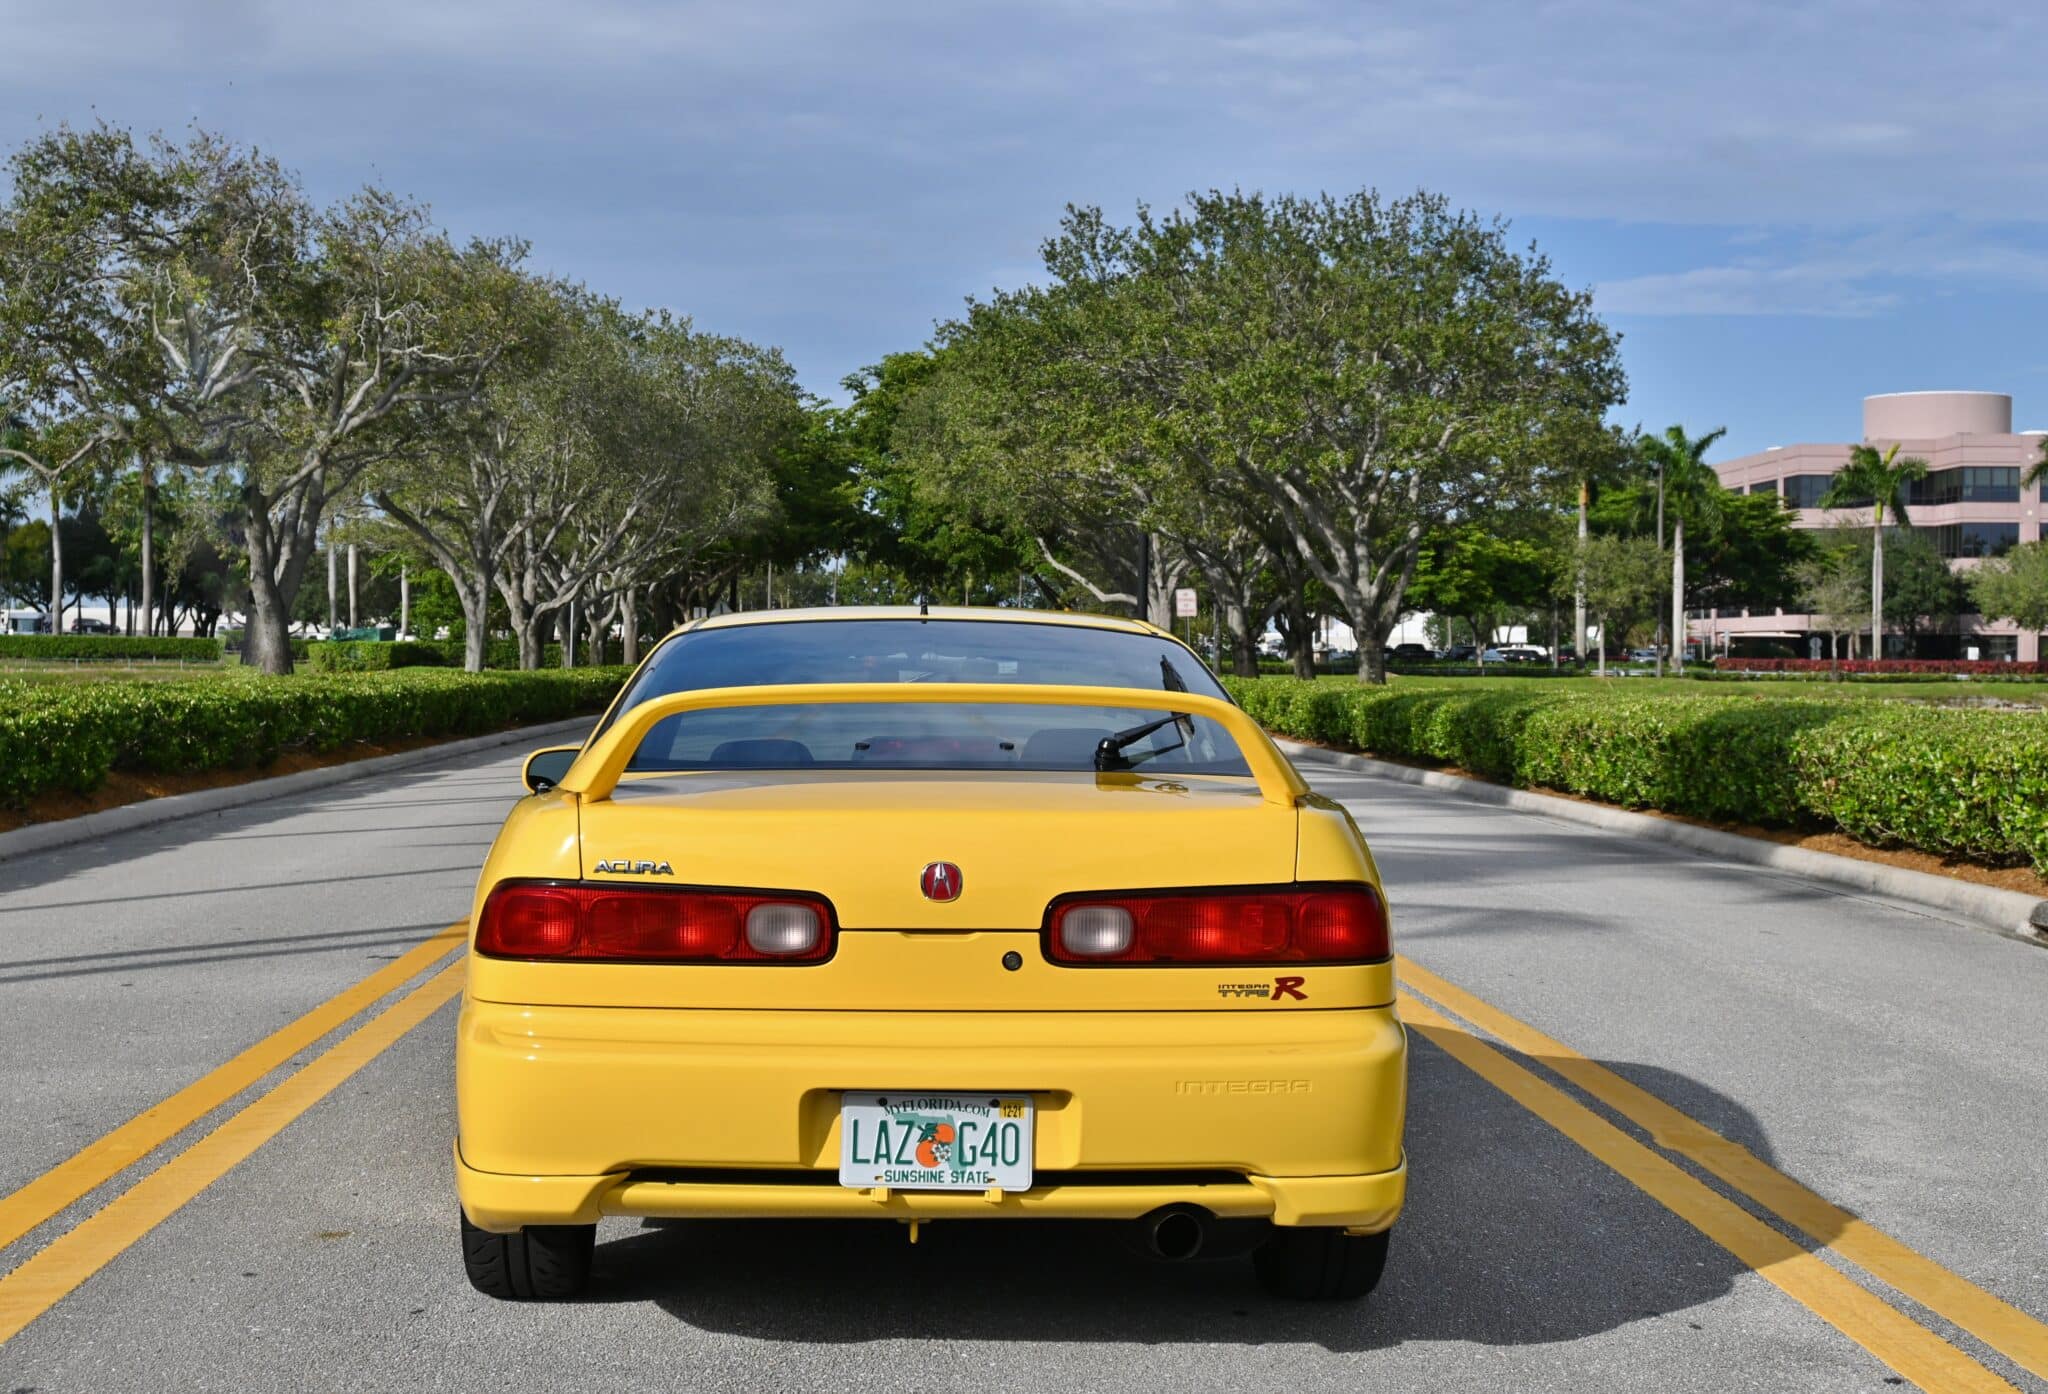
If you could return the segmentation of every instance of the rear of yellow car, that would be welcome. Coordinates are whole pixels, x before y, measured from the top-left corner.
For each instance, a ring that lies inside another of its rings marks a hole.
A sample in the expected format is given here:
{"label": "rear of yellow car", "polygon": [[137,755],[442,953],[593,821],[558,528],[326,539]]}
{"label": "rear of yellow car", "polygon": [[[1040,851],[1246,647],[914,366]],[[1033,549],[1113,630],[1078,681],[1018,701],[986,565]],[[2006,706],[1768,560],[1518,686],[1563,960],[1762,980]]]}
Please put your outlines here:
{"label": "rear of yellow car", "polygon": [[[600,1216],[869,1218],[902,1222],[1049,1217],[1126,1221],[1160,1257],[1189,1258],[1254,1239],[1258,1272],[1272,1290],[1307,1297],[1358,1296],[1377,1281],[1404,1192],[1405,1039],[1394,1013],[1386,911],[1371,858],[1343,810],[1310,794],[1261,732],[1221,696],[1187,690],[957,683],[732,686],[667,692],[624,706],[556,784],[523,801],[509,818],[481,878],[458,1048],[457,1176],[471,1281],[500,1297],[570,1296],[585,1285]],[[689,721],[711,719],[723,756],[641,762],[648,744],[687,753]],[[1163,728],[1130,757],[1100,746],[1150,722]],[[1091,744],[1089,768],[1065,769],[1074,743]]]}

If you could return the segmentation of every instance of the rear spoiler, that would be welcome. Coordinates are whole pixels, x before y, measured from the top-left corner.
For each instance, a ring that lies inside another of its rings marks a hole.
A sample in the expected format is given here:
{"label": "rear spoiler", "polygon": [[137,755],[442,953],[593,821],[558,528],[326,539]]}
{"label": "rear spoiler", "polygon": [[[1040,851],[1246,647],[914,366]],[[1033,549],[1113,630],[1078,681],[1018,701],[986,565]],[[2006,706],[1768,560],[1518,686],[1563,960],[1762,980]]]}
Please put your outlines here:
{"label": "rear spoiler", "polygon": [[1309,788],[1261,728],[1242,709],[1222,699],[1185,692],[1112,687],[1003,684],[875,683],[871,684],[805,684],[714,688],[666,694],[630,708],[605,732],[586,745],[555,788],[591,802],[608,800],[649,730],[667,717],[703,710],[750,707],[872,703],[1105,707],[1204,716],[1222,725],[1240,749],[1266,802],[1292,807]]}

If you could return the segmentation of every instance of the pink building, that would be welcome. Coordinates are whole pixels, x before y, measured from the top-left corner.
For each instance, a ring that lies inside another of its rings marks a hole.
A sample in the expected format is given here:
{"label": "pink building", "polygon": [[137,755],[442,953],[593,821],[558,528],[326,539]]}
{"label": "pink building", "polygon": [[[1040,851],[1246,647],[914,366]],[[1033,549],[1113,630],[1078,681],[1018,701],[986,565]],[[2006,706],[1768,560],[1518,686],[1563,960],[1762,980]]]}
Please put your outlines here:
{"label": "pink building", "polygon": [[[1911,486],[1906,502],[1912,527],[1930,536],[1959,571],[2043,535],[2043,486],[2021,487],[2021,479],[2041,457],[2043,431],[2013,433],[2011,396],[1989,392],[1940,391],[1877,395],[1863,400],[1863,440],[1883,450],[1897,442],[1902,453],[1927,460],[1929,475]],[[1847,460],[1849,444],[1791,444],[1715,465],[1723,486],[1738,492],[1778,491],[1797,512],[1800,527],[1869,527],[1868,509],[1821,510],[1816,506],[1834,474]],[[1731,611],[1700,615],[1689,622],[1690,640],[1718,652],[1743,637],[1791,641],[1805,656],[1826,657],[1826,637],[1807,615],[1780,611],[1769,614]],[[2020,633],[2010,621],[1989,622],[1968,613],[1960,618],[1956,656],[2032,661],[2043,656],[2040,634]]]}

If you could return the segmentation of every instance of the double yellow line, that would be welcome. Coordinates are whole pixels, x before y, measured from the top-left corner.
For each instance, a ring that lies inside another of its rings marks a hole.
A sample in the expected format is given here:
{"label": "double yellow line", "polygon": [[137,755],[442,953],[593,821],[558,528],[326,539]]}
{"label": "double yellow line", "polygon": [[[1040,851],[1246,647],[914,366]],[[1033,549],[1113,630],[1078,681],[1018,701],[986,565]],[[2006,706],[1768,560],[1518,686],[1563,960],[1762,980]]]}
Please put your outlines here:
{"label": "double yellow line", "polygon": [[[1563,1044],[1412,962],[1401,961],[1401,1011],[1409,1026],[1920,1388],[1945,1394],[2010,1394],[2008,1382],[1799,1243],[1767,1224],[1662,1153],[1681,1157],[1836,1255],[2038,1376],[2048,1380],[2048,1326],[1838,1207],[1727,1138]],[[10,1338],[125,1251],[461,991],[463,964],[447,965],[0,1278],[0,1343]],[[0,1200],[0,1248],[13,1244],[442,959],[462,943],[463,927],[453,925]],[[1482,1031],[1647,1132],[1656,1151],[1481,1037]]]}
{"label": "double yellow line", "polygon": [[[452,963],[220,1123],[214,1129],[0,1278],[0,1343],[4,1343],[252,1153],[461,990],[464,965]],[[17,1241],[428,968],[463,943],[465,926],[447,928],[93,1143],[64,1162],[0,1200],[0,1249]]]}
{"label": "double yellow line", "polygon": [[2048,1378],[2048,1326],[1826,1200],[1739,1145],[1566,1046],[1404,958],[1399,964],[1401,1016],[1412,1028],[1923,1390],[1962,1394],[2011,1394],[2013,1385],[1821,1259],[1444,1014],[1448,1010],[1570,1083],[1647,1132],[1656,1146],[1686,1159],[1835,1254],[1942,1317],[2038,1377]]}

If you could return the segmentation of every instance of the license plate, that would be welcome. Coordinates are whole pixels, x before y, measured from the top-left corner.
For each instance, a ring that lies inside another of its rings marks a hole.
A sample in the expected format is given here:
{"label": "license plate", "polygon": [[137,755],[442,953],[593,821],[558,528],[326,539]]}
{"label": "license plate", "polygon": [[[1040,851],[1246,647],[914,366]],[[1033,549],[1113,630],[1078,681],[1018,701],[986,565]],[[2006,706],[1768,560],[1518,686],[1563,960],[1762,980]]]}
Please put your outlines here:
{"label": "license plate", "polygon": [[919,1190],[1022,1191],[1032,1186],[1033,1111],[1029,1096],[847,1092],[840,1099],[841,1150],[839,1176],[842,1186]]}

